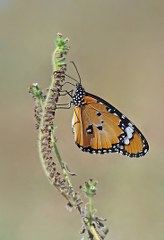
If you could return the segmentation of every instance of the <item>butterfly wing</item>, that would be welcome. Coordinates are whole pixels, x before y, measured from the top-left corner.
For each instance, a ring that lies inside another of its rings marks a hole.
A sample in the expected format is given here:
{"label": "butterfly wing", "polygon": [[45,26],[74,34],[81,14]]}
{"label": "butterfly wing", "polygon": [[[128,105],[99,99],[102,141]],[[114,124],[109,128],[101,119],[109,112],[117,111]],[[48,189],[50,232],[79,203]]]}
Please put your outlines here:
{"label": "butterfly wing", "polygon": [[99,153],[101,154],[111,152],[117,152],[121,154],[126,155],[130,157],[140,157],[146,154],[149,148],[148,144],[146,140],[143,135],[138,128],[119,111],[114,107],[110,104],[104,100],[96,96],[89,93],[87,93],[83,98],[84,103],[80,106],[75,106],[72,122],[72,126],[74,137],[75,142],[80,149],[87,152],[92,153]]}

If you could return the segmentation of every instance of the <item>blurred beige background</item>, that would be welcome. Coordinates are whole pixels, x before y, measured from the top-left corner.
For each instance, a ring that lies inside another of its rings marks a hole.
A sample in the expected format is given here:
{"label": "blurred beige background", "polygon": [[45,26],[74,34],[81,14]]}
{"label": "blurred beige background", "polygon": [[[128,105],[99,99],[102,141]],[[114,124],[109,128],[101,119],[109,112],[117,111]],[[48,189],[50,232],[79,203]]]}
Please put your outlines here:
{"label": "blurred beige background", "polygon": [[[71,127],[72,110],[62,110],[57,112],[58,138],[58,145],[64,159],[69,165],[72,171],[79,175],[72,179],[76,187],[91,177],[99,181],[98,192],[95,201],[95,206],[98,210],[98,215],[107,218],[110,231],[107,239],[116,240],[164,240],[164,145],[163,141],[164,127],[164,114],[163,110],[164,98],[164,1],[160,0],[119,0],[61,1],[50,0],[44,1],[0,0],[0,85],[0,107],[1,111],[0,126],[0,240],[35,240],[56,239],[60,240],[69,239],[75,240],[80,238],[79,232],[81,225],[79,216],[77,212],[69,213],[65,208],[65,201],[54,188],[50,185],[43,172],[38,158],[37,145],[37,134],[34,124],[33,102],[28,92],[28,88],[31,83],[37,82],[44,88],[48,87],[52,70],[51,65],[51,56],[54,46],[54,39],[57,32],[61,32],[66,37],[70,39],[71,49],[67,59],[75,61],[82,77],[84,86],[87,90],[102,97],[118,108],[132,120],[141,130],[148,139],[150,146],[150,151],[144,158],[132,159],[115,154],[100,156],[91,155],[82,152],[74,145]],[[72,65],[68,65],[68,73],[72,76],[77,77]]]}

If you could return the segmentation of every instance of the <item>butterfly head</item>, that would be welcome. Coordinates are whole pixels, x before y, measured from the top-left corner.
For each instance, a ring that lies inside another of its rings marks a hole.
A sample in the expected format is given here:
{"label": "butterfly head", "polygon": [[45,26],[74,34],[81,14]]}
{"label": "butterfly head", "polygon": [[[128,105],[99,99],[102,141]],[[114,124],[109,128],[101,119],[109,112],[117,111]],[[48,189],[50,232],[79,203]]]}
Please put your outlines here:
{"label": "butterfly head", "polygon": [[76,87],[73,97],[72,95],[72,101],[75,106],[80,106],[84,104],[84,101],[85,91],[81,84],[79,82],[78,84],[77,82]]}

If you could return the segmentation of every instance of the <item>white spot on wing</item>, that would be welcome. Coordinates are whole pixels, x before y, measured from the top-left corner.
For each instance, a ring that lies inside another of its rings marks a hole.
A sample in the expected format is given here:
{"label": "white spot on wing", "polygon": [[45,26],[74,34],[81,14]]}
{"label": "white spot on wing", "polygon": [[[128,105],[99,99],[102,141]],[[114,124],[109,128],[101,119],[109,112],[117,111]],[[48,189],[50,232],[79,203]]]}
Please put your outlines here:
{"label": "white spot on wing", "polygon": [[128,126],[129,125],[133,130],[133,124],[129,122]]}
{"label": "white spot on wing", "polygon": [[129,144],[129,139],[130,138],[126,137],[124,139],[124,144],[127,145]]}
{"label": "white spot on wing", "polygon": [[125,128],[125,132],[127,133],[127,137],[130,139],[131,139],[133,135],[131,134],[135,131],[131,128],[133,127],[128,126],[130,127]]}

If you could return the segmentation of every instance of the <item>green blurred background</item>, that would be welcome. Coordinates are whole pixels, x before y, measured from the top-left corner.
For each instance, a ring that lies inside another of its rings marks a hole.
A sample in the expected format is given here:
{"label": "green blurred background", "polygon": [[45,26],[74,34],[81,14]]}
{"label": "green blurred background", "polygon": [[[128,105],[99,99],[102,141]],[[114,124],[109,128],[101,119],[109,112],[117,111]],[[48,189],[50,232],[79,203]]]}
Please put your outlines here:
{"label": "green blurred background", "polygon": [[[150,151],[144,158],[132,159],[116,154],[112,154],[101,156],[90,155],[82,152],[74,145],[71,127],[72,110],[62,110],[57,112],[57,128],[58,145],[64,159],[68,164],[72,171],[79,175],[72,179],[76,187],[91,177],[99,181],[98,192],[95,201],[95,206],[98,210],[98,215],[107,218],[110,229],[107,239],[118,240],[145,240],[164,239],[164,148],[163,143],[164,125],[164,116],[162,104],[164,104],[164,1],[144,0],[110,0],[100,1],[96,0],[84,1],[69,0],[63,1],[49,0],[45,1],[0,0],[0,67],[0,107],[1,111],[0,126],[0,240],[11,240],[80,239],[79,233],[81,222],[77,212],[69,213],[65,208],[66,202],[61,196],[49,183],[45,176],[38,158],[37,143],[37,132],[34,125],[33,101],[28,93],[28,88],[31,83],[37,82],[44,88],[48,87],[52,73],[51,62],[51,56],[54,46],[54,39],[57,32],[61,32],[65,37],[69,37],[71,48],[67,59],[75,61],[82,77],[84,86],[88,92],[98,95],[113,104],[138,125],[150,143]],[[68,73],[76,78],[76,74],[71,64],[68,64]]]}

